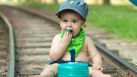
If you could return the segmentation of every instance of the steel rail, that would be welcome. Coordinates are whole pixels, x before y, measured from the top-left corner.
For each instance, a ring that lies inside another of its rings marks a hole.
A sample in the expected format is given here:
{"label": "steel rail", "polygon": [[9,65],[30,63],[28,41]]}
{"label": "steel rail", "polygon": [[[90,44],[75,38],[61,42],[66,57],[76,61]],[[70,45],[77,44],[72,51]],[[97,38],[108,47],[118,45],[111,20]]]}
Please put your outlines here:
{"label": "steel rail", "polygon": [[[133,68],[132,65],[127,63],[119,57],[115,55],[112,54],[109,49],[108,49],[102,45],[97,41],[94,39],[95,45],[95,46],[102,51],[99,52],[102,52],[106,54],[106,55],[110,57],[114,60],[118,62],[120,64],[126,68],[130,70],[136,74],[137,74],[137,68]],[[92,38],[93,38],[93,37],[92,36]]]}
{"label": "steel rail", "polygon": [[15,50],[14,37],[13,29],[11,24],[7,18],[6,17],[6,16],[1,13],[0,12],[0,17],[4,20],[8,27],[9,31],[9,47],[8,51],[9,49],[8,63],[8,69],[7,76],[5,77],[15,77]]}

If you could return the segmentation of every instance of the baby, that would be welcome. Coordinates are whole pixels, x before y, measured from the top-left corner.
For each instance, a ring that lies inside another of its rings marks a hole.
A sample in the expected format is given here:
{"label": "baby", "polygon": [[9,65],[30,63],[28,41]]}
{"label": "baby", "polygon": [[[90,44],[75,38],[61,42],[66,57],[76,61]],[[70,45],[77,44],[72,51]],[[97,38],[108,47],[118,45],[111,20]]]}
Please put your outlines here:
{"label": "baby", "polygon": [[[61,28],[61,32],[54,37],[52,43],[51,48],[49,54],[50,57],[52,61],[49,65],[45,67],[43,71],[41,72],[40,77],[50,77],[54,75],[55,76],[57,75],[57,71],[58,63],[64,62],[66,61],[70,61],[71,56],[70,56],[69,51],[71,48],[75,49],[75,53],[76,53],[75,57],[76,61],[81,61],[86,62],[90,64],[92,64],[92,66],[89,66],[89,71],[90,77],[111,77],[110,75],[104,74],[102,72],[102,61],[101,57],[99,53],[95,47],[93,41],[90,37],[86,36],[84,29],[82,28],[86,20],[86,19],[88,12],[88,7],[86,3],[82,0],[67,0],[62,3],[61,4],[59,10],[56,15],[58,16],[59,22]],[[89,59],[89,58],[92,59],[92,63]]]}

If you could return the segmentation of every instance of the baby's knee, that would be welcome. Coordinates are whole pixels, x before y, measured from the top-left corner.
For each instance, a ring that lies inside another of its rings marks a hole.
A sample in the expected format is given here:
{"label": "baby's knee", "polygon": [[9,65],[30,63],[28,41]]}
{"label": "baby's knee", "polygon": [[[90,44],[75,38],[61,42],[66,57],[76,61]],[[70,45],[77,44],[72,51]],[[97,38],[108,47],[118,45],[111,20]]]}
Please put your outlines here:
{"label": "baby's knee", "polygon": [[110,77],[112,76],[108,74],[104,74],[101,70],[97,70],[89,69],[89,71],[90,77]]}
{"label": "baby's knee", "polygon": [[105,76],[107,77],[112,77],[112,76],[108,74],[108,75]]}
{"label": "baby's knee", "polygon": [[55,75],[56,73],[56,65],[52,64],[54,65],[49,65],[41,72],[40,77],[50,77]]}

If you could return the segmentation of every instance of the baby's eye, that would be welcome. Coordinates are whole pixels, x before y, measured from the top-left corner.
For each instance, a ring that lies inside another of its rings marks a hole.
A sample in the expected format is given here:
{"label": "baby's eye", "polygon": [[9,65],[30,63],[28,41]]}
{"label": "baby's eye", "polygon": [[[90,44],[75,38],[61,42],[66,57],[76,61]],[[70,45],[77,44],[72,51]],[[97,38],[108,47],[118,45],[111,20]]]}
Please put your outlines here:
{"label": "baby's eye", "polygon": [[63,22],[68,22],[68,20],[63,20]]}
{"label": "baby's eye", "polygon": [[73,23],[77,23],[77,20],[72,20]]}

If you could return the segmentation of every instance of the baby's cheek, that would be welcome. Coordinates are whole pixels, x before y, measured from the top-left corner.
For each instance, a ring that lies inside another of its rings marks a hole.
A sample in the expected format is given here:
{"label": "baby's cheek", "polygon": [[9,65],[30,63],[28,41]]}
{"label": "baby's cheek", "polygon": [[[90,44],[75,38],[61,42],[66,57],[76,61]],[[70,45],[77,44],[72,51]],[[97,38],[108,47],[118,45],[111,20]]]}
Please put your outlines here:
{"label": "baby's cheek", "polygon": [[66,25],[64,24],[60,24],[60,25],[62,28],[66,28]]}
{"label": "baby's cheek", "polygon": [[65,30],[66,29],[65,26],[60,26],[62,30]]}

